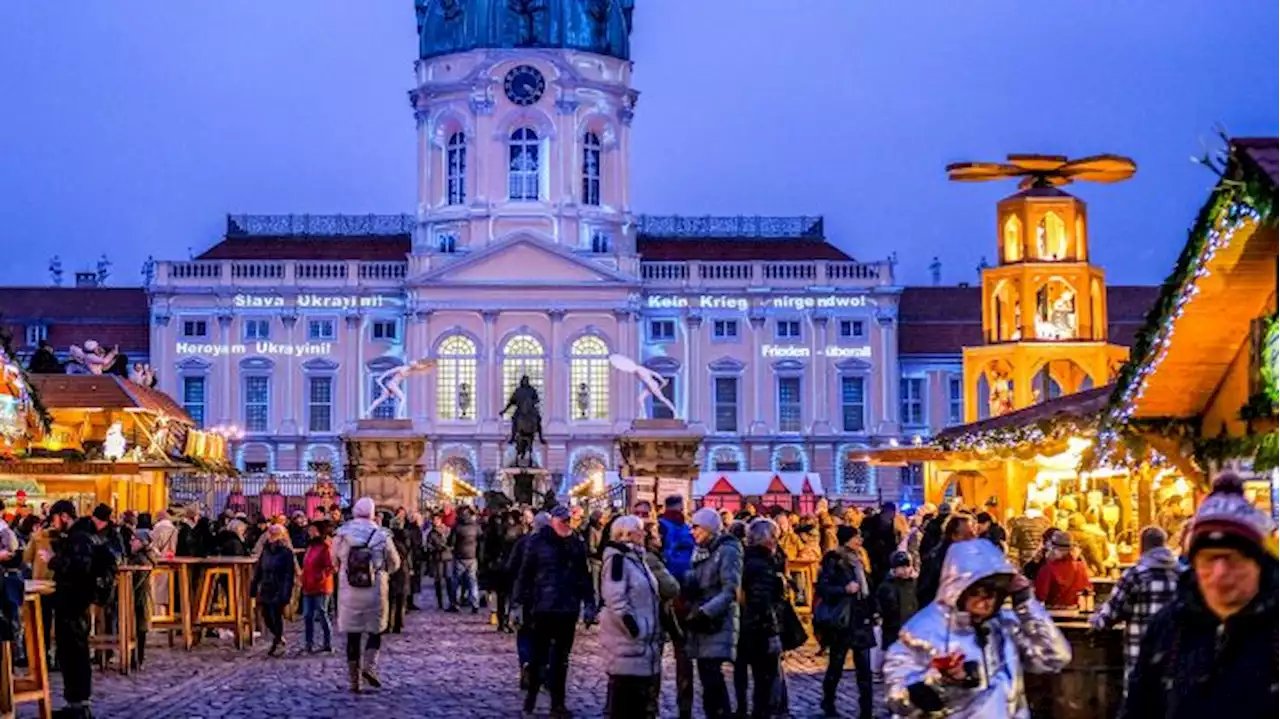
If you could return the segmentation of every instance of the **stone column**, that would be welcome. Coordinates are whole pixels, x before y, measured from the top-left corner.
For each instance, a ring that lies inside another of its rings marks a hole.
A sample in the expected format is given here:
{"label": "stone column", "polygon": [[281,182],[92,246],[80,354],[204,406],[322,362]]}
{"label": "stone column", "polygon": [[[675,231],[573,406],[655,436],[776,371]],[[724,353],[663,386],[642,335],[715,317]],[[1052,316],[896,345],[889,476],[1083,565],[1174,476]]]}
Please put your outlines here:
{"label": "stone column", "polygon": [[346,389],[347,397],[353,421],[364,417],[366,405],[364,397],[364,387],[366,383],[366,373],[363,364],[363,328],[361,318],[358,314],[348,314],[344,319],[346,330],[344,355],[346,364],[349,369],[348,374],[351,378]]}
{"label": "stone column", "polygon": [[705,375],[702,358],[702,336],[701,329],[704,319],[701,314],[691,312],[686,315],[687,331],[688,363],[685,369],[685,399],[684,406],[687,421],[700,433],[705,433],[707,422],[707,415],[705,411],[707,388],[699,383]]}
{"label": "stone column", "polygon": [[566,426],[566,409],[569,405],[568,398],[572,391],[569,387],[569,380],[567,370],[568,351],[561,346],[563,341],[562,334],[563,321],[567,312],[562,309],[551,309],[548,313],[551,323],[551,328],[548,352],[548,365],[544,380],[543,401],[546,406],[546,412],[549,417],[548,431],[563,431]]}
{"label": "stone column", "polygon": [[496,346],[496,321],[500,313],[495,310],[486,310],[481,313],[484,321],[484,342],[485,348],[483,361],[486,365],[482,373],[488,378],[482,383],[482,389],[476,393],[476,401],[481,403],[483,414],[478,410],[477,415],[490,426],[485,431],[497,431],[498,413],[505,398],[500,397],[502,388],[499,355],[499,350]]}
{"label": "stone column", "polygon": [[896,306],[881,311],[876,318],[881,340],[881,355],[879,361],[880,381],[883,400],[881,416],[882,426],[877,428],[877,433],[888,434],[901,434],[901,419],[899,415],[901,377],[899,364],[896,317]]}
{"label": "stone column", "polygon": [[[222,395],[223,399],[219,424],[224,426],[230,424],[235,414],[234,407],[235,403],[234,399],[239,393],[233,385],[234,378],[239,377],[238,371],[233,372],[233,367],[237,362],[234,355],[227,354],[222,359]],[[231,334],[232,315],[224,313],[217,316],[217,321],[219,328],[219,343],[227,345],[234,344]]]}
{"label": "stone column", "polygon": [[[639,389],[632,391],[636,384],[633,378],[610,368],[610,386],[613,397],[612,404],[615,432],[621,432],[629,428],[632,420],[638,417],[636,405]],[[630,310],[614,308],[613,312],[615,319],[615,343],[614,352],[641,361],[634,351],[636,344],[634,336],[635,324]]]}
{"label": "stone column", "polygon": [[[430,318],[433,312],[430,308],[417,308],[406,312],[405,318],[406,326],[406,360],[409,361],[430,356]],[[425,430],[430,424],[432,403],[436,373],[431,372],[415,376],[412,385],[406,395],[413,406],[413,411],[408,416],[415,421],[415,426],[420,426]]]}
{"label": "stone column", "polygon": [[750,396],[751,400],[749,415],[754,418],[748,428],[748,433],[752,435],[759,435],[768,433],[768,427],[763,418],[764,414],[761,396],[764,379],[766,362],[762,351],[766,320],[764,314],[752,314],[749,319],[752,332],[751,391]]}
{"label": "stone column", "polygon": [[831,396],[832,376],[830,369],[832,363],[825,353],[830,341],[829,335],[830,325],[829,317],[825,315],[814,315],[813,320],[816,337],[812,367],[813,397],[814,413],[812,419],[812,433],[817,434],[831,434]]}
{"label": "stone column", "polygon": [[[307,399],[305,387],[295,391],[295,383],[298,379],[298,370],[295,355],[286,355],[280,363],[281,371],[277,373],[277,378],[283,383],[283,395],[284,417],[280,427],[280,434],[288,436],[295,436],[299,434],[298,419],[298,407]],[[295,330],[298,319],[297,314],[286,314],[281,316],[281,320],[284,333],[284,341],[290,345],[295,345]]]}

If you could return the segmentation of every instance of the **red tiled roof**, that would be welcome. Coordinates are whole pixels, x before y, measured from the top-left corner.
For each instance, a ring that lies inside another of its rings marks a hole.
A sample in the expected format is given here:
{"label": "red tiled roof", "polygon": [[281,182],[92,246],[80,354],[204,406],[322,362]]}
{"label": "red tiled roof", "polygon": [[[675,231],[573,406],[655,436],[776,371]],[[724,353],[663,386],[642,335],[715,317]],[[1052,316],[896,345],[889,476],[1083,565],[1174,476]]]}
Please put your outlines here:
{"label": "red tiled roof", "polygon": [[[899,353],[905,355],[960,355],[964,347],[984,345],[980,287],[906,287],[901,295],[899,309]],[[1109,342],[1130,347],[1161,290],[1158,286],[1113,286],[1107,288]]]}
{"label": "red tiled roof", "polygon": [[298,237],[268,236],[229,236],[196,258],[200,260],[322,260],[403,261],[412,248],[409,234],[385,236]]}
{"label": "red tiled roof", "polygon": [[43,403],[49,410],[98,408],[111,409],[141,409],[160,414],[192,424],[191,420],[182,407],[166,394],[150,388],[146,388],[114,375],[31,375],[31,382]]}
{"label": "red tiled roof", "polygon": [[0,295],[0,318],[12,323],[49,322],[72,319],[79,321],[94,320],[121,320],[146,323],[149,317],[148,299],[145,290],[139,287],[7,287]]}
{"label": "red tiled roof", "polygon": [[1103,386],[1051,399],[1004,415],[944,429],[937,435],[937,439],[941,439],[994,430],[1006,427],[1017,427],[1030,425],[1048,419],[1061,416],[1084,417],[1098,413],[1107,407],[1114,385],[1109,384]]}
{"label": "red tiled roof", "polygon": [[644,261],[679,261],[702,260],[734,261],[813,260],[852,261],[852,257],[824,240],[797,238],[765,239],[723,238],[705,238],[689,239],[639,236],[637,240],[637,252]]}
{"label": "red tiled roof", "polygon": [[1280,141],[1276,138],[1258,138],[1234,138],[1231,143],[1242,150],[1244,155],[1270,176],[1274,184],[1280,184],[1277,178],[1280,167]]}

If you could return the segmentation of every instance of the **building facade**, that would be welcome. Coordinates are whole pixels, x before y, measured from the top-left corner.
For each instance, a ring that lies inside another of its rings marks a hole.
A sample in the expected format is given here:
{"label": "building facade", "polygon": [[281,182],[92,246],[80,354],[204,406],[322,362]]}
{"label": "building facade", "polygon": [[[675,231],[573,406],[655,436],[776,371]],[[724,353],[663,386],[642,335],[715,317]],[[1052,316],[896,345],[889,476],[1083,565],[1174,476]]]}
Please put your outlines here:
{"label": "building facade", "polygon": [[[562,2],[550,11],[547,28],[500,7],[475,28],[434,5],[420,9],[420,54],[411,99],[418,128],[418,203],[415,215],[380,217],[232,217],[224,240],[193,261],[159,262],[151,292],[153,363],[162,367],[161,384],[208,426],[233,426],[244,435],[236,453],[245,470],[314,471],[341,466],[339,435],[362,417],[381,390],[378,379],[419,357],[436,360],[434,372],[407,379],[404,400],[381,403],[374,416],[408,418],[429,440],[425,464],[480,485],[510,458],[509,425],[500,414],[516,382],[526,374],[540,393],[546,444],[535,457],[567,486],[616,467],[614,440],[638,415],[673,415],[664,402],[642,408],[638,382],[611,369],[609,354],[629,356],[668,378],[667,395],[679,416],[707,434],[705,465],[725,471],[794,469],[820,472],[834,494],[843,492],[839,458],[844,445],[873,443],[898,435],[896,313],[899,292],[889,262],[858,263],[825,241],[821,218],[685,218],[636,216],[630,201],[630,132],[637,98],[627,44],[631,15],[616,5],[608,18],[589,18],[584,3]],[[874,479],[862,478],[849,492],[875,496]]]}

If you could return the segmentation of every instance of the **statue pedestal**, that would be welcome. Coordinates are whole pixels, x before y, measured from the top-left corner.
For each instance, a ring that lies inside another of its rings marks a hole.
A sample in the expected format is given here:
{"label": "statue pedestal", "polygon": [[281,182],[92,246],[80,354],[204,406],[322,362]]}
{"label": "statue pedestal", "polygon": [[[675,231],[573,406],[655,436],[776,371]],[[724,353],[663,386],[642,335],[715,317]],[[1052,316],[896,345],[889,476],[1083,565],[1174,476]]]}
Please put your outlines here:
{"label": "statue pedestal", "polygon": [[638,419],[618,438],[618,447],[622,460],[621,475],[628,488],[628,508],[641,500],[651,502],[656,512],[661,512],[662,504],[666,497],[674,494],[684,496],[686,508],[692,509],[693,485],[701,471],[696,458],[703,439],[702,433],[690,427],[682,420],[660,419]]}
{"label": "statue pedestal", "polygon": [[346,470],[353,483],[353,499],[370,496],[380,509],[395,509],[403,506],[411,511],[417,508],[424,467],[421,462],[426,446],[426,438],[413,430],[412,419],[363,419],[358,421],[355,430],[342,434],[347,458]]}
{"label": "statue pedestal", "polygon": [[527,468],[507,467],[498,470],[499,490],[517,504],[541,507],[544,499],[548,494],[554,499],[555,493],[549,470],[537,467]]}

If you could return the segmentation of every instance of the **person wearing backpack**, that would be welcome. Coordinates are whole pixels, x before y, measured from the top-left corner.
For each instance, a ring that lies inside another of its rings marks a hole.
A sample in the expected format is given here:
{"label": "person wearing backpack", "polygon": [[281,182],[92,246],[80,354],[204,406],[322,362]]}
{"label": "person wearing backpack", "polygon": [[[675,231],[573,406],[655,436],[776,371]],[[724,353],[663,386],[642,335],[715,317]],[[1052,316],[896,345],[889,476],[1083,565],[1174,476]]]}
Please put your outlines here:
{"label": "person wearing backpack", "polygon": [[[350,688],[352,692],[360,692],[362,679],[374,688],[381,688],[381,680],[376,671],[377,658],[381,645],[381,634],[387,629],[389,616],[389,575],[399,569],[401,559],[388,532],[374,522],[375,504],[371,498],[363,497],[354,504],[352,520],[342,525],[337,532],[332,549],[339,582],[337,621],[337,631],[348,636],[346,641]],[[360,642],[365,637],[363,652]]]}
{"label": "person wearing backpack", "polygon": [[106,522],[94,517],[77,518],[75,505],[70,500],[58,500],[50,509],[51,528],[55,532],[51,550],[40,550],[54,577],[55,589],[53,594],[55,653],[63,678],[65,708],[58,714],[65,719],[91,719],[92,670],[89,643],[90,627],[89,608],[99,594],[99,577],[104,559],[100,556],[104,551],[111,556],[99,534]]}
{"label": "person wearing backpack", "polygon": [[[691,567],[696,544],[685,516],[683,495],[670,495],[664,501],[664,511],[658,521],[658,526],[663,562],[668,571],[677,582],[682,584]],[[694,664],[686,649],[684,637],[672,635],[672,643],[676,670],[677,704],[680,719],[692,718],[694,692]]]}

